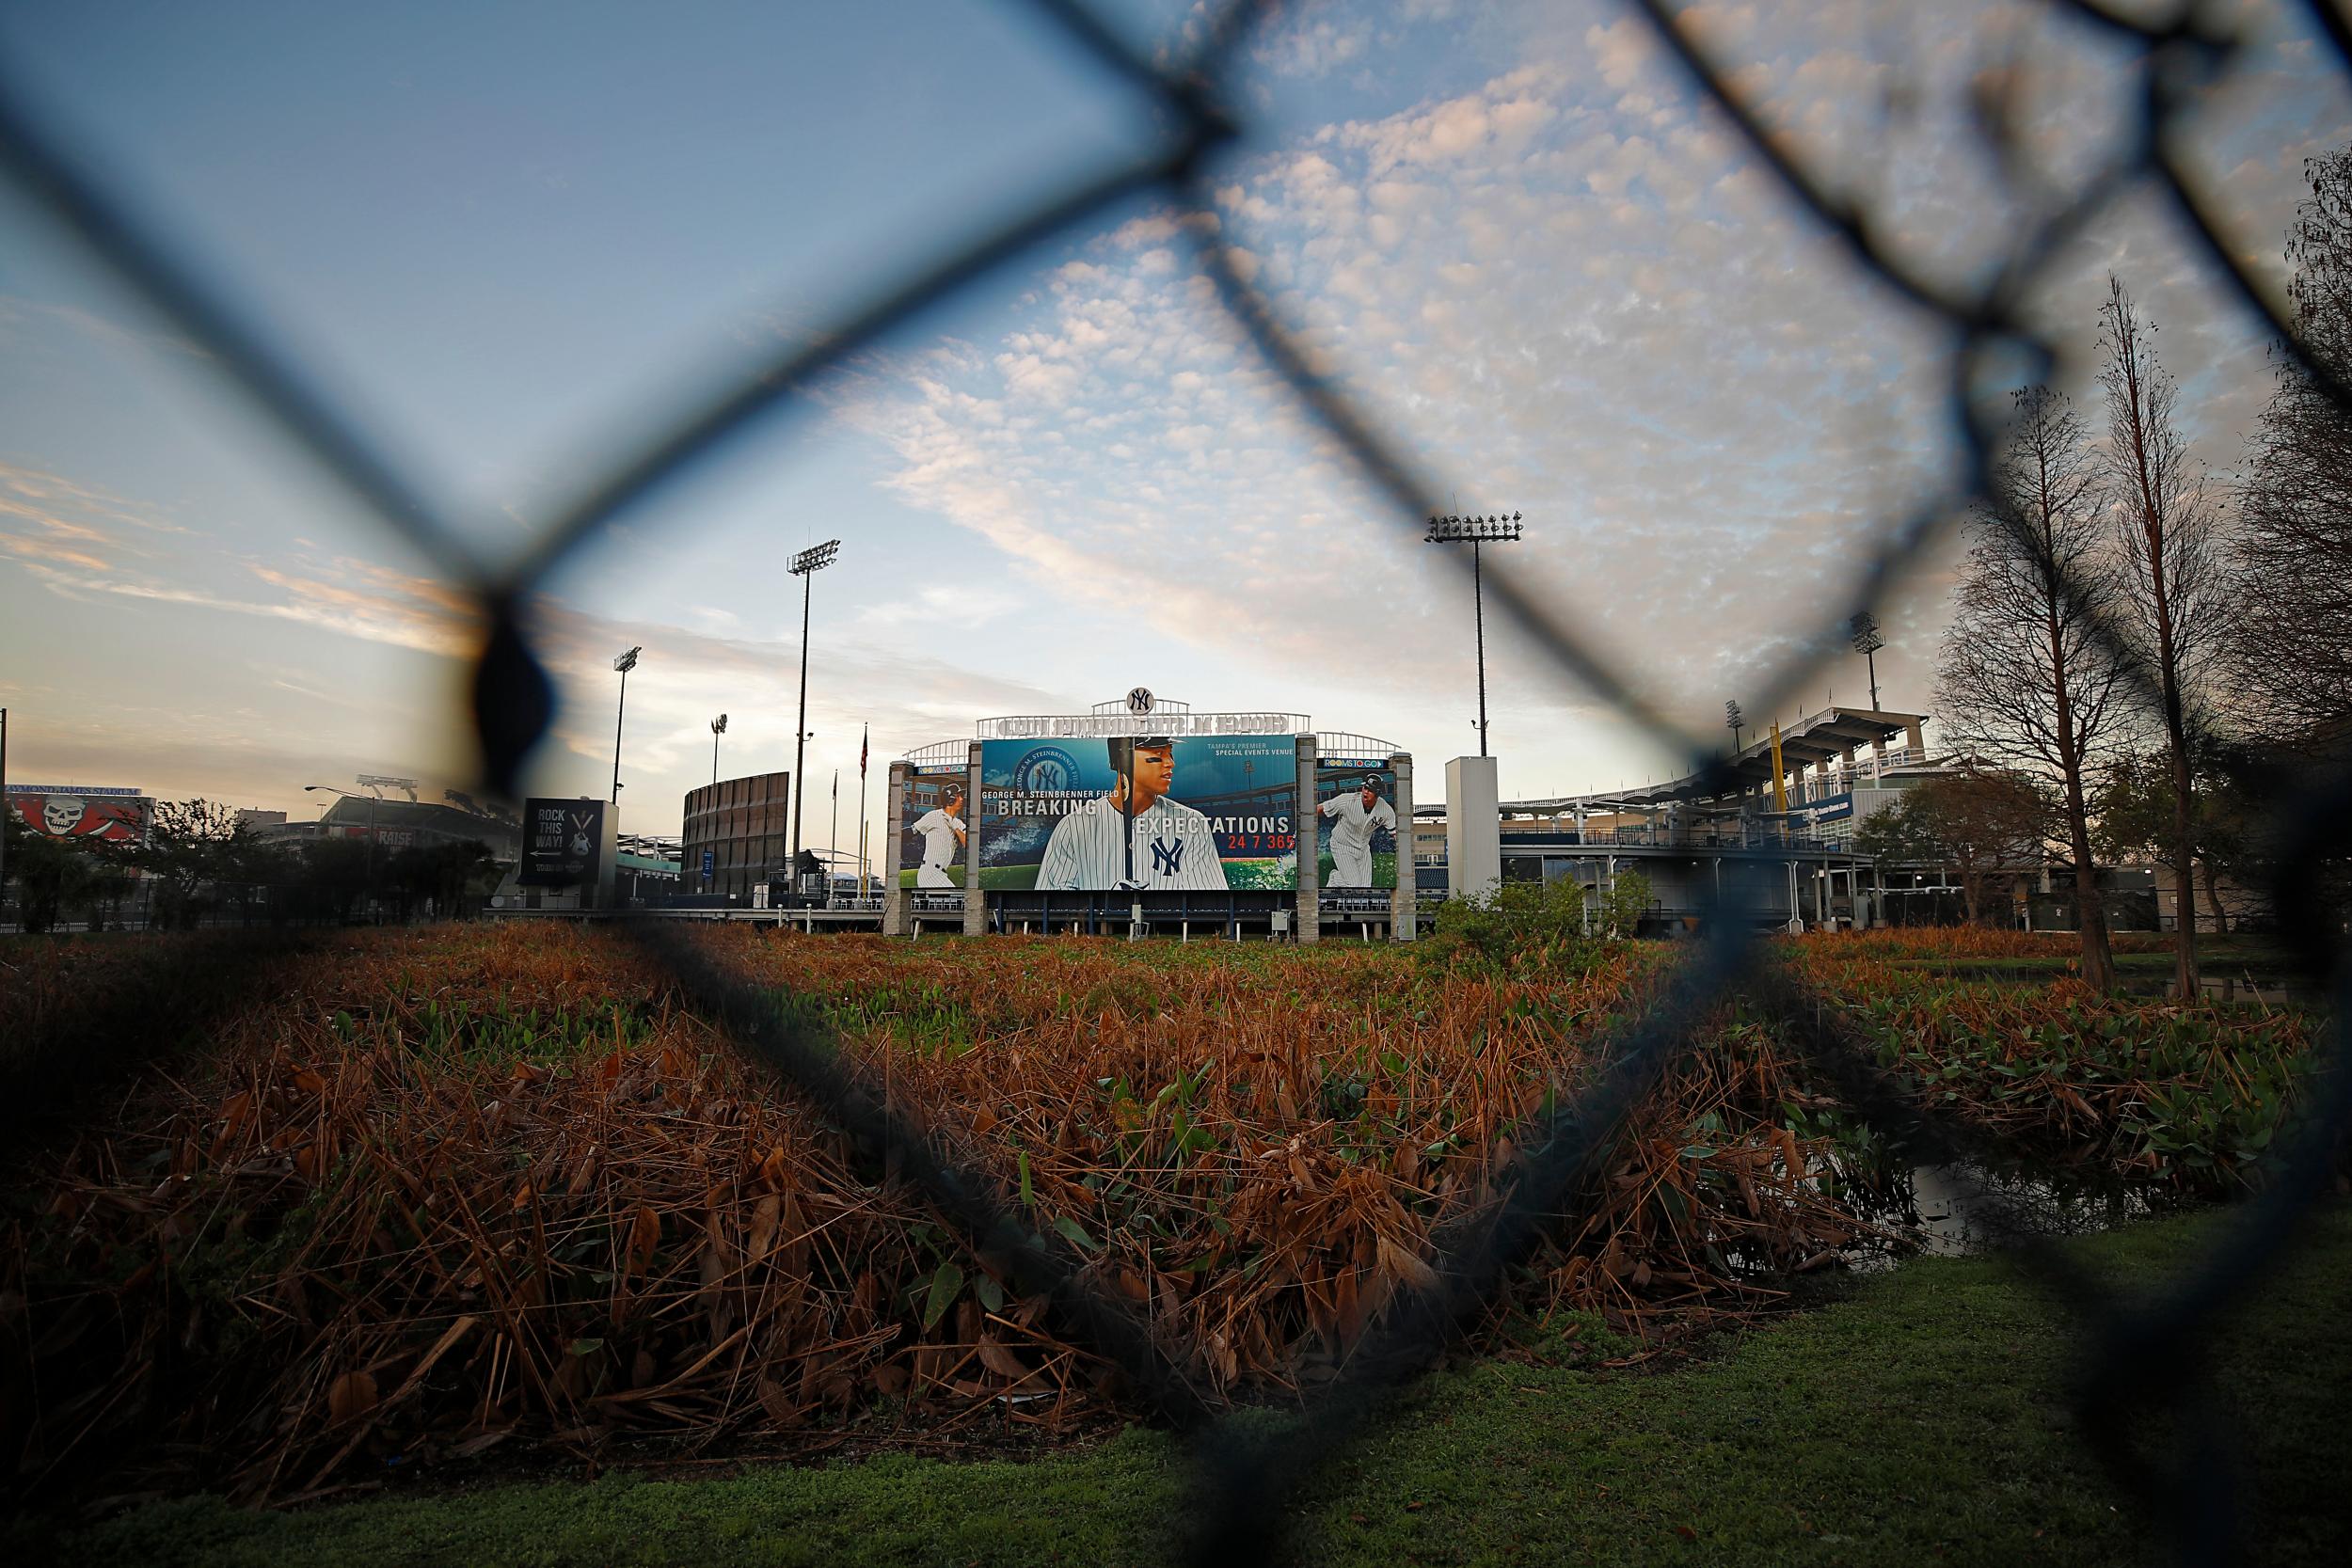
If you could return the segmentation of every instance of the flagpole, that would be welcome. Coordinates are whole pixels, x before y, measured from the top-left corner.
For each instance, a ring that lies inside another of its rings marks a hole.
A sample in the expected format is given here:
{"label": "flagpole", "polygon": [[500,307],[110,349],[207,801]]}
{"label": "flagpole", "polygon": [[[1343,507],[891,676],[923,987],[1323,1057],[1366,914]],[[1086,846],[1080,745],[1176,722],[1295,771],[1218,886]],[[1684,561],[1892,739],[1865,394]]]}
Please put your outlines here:
{"label": "flagpole", "polygon": [[827,874],[828,906],[833,903],[833,878],[834,865],[837,862],[838,845],[838,787],[839,770],[837,767],[833,770],[832,788],[832,824],[830,832]]}
{"label": "flagpole", "polygon": [[858,853],[859,861],[859,895],[862,900],[866,895],[867,853],[866,849],[868,726],[862,726],[860,767]]}

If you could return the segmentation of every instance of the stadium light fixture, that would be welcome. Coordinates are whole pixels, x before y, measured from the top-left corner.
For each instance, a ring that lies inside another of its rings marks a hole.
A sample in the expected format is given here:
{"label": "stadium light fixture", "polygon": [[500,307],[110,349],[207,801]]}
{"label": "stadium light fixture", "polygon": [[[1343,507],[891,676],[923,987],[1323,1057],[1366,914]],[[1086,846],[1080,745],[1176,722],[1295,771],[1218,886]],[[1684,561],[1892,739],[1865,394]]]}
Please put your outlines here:
{"label": "stadium light fixture", "polygon": [[1740,747],[1740,739],[1744,727],[1744,718],[1737,700],[1727,700],[1724,705],[1725,725],[1733,730],[1735,735],[1735,755]]}
{"label": "stadium light fixture", "polygon": [[636,667],[643,646],[638,644],[613,659],[613,668],[621,676],[619,705],[616,714],[616,739],[611,800],[617,808],[620,776],[623,726],[625,722],[626,685],[628,673]]}
{"label": "stadium light fixture", "polygon": [[1469,543],[1473,557],[1473,591],[1479,711],[1476,726],[1480,736],[1480,756],[1488,755],[1488,724],[1486,708],[1483,634],[1483,580],[1481,552],[1483,545],[1517,542],[1522,537],[1521,515],[1515,513],[1486,516],[1431,515],[1424,543],[1444,545]]}
{"label": "stadium light fixture", "polygon": [[788,572],[803,578],[803,632],[802,644],[798,718],[796,721],[795,762],[790,789],[793,815],[792,855],[796,866],[802,844],[802,789],[805,741],[809,736],[805,725],[808,641],[810,624],[810,587],[815,573],[834,563],[841,544],[836,538],[801,551],[789,562]]}
{"label": "stadium light fixture", "polygon": [[713,763],[712,783],[715,787],[719,778],[719,737],[726,732],[728,721],[728,716],[723,713],[711,721],[710,726],[713,736]]}
{"label": "stadium light fixture", "polygon": [[1874,654],[1884,647],[1884,641],[1880,635],[1880,624],[1875,616],[1866,610],[1858,612],[1851,619],[1850,627],[1853,650],[1865,655],[1868,669],[1872,712],[1881,711],[1875,673]]}

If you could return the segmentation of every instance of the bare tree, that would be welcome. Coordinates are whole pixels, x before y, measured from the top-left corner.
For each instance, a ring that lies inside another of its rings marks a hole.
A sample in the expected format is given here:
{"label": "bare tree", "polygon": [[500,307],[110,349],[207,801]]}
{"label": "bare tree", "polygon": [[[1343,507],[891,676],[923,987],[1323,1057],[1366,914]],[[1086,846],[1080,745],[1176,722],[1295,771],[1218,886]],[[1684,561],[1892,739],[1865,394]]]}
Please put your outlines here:
{"label": "bare tree", "polygon": [[2109,298],[2102,309],[2102,380],[2108,400],[2109,436],[2106,456],[2121,564],[2118,582],[2149,678],[2156,689],[2173,784],[2172,858],[2177,887],[2175,991],[2184,998],[2197,995],[2199,973],[2194,907],[2195,771],[2200,736],[2191,735],[2186,693],[2201,682],[2217,654],[2224,590],[2218,509],[2177,427],[2177,385],[2159,360],[2153,342],[2157,327],[2141,317],[2121,280],[2111,277]]}
{"label": "bare tree", "polygon": [[[2291,746],[2342,742],[2352,726],[2352,418],[2305,367],[2280,348],[2274,351],[2276,388],[2248,442],[2239,499],[2240,527],[2233,556],[2239,601],[2229,649],[2232,684],[2271,736]],[[2285,246],[2296,334],[2312,358],[2341,378],[2352,378],[2352,146],[2306,163],[2312,196],[2298,206]]]}
{"label": "bare tree", "polygon": [[1985,896],[1995,878],[2039,865],[2054,815],[2039,783],[2019,772],[1977,767],[1972,760],[1958,772],[1939,775],[1902,792],[1899,800],[1870,816],[1854,835],[1855,850],[1883,863],[1939,865],[1959,875],[1968,924],[1985,924]]}
{"label": "bare tree", "polygon": [[1948,736],[1968,750],[2055,777],[2074,864],[2084,980],[2100,990],[2113,989],[2115,976],[2104,895],[2097,883],[2089,816],[2089,779],[2122,713],[2118,701],[2129,678],[2096,629],[2117,592],[2106,561],[2100,471],[2081,420],[2062,394],[2036,385],[2013,394],[2014,418],[1992,473],[1989,499],[1971,522],[1971,548],[1956,594],[1955,613],[1940,650],[1934,700]]}

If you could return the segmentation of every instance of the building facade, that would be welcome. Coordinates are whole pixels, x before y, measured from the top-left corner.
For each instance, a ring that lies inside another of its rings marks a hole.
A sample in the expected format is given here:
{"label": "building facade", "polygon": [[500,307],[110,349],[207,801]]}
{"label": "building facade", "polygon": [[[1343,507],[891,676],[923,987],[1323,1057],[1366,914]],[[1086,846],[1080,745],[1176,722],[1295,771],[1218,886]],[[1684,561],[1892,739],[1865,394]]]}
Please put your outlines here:
{"label": "building facade", "polygon": [[973,736],[917,748],[891,764],[881,845],[883,930],[896,935],[929,927],[980,932],[1296,938],[1311,942],[1326,933],[1411,941],[1415,931],[1411,865],[1412,758],[1386,740],[1349,732],[1316,730],[1308,715],[1285,711],[1200,712],[1138,687],[1087,712],[978,719]]}
{"label": "building facade", "polygon": [[686,895],[714,895],[732,897],[748,905],[753,888],[787,878],[791,852],[790,776],[787,770],[722,781],[689,792],[685,799],[678,892]]}

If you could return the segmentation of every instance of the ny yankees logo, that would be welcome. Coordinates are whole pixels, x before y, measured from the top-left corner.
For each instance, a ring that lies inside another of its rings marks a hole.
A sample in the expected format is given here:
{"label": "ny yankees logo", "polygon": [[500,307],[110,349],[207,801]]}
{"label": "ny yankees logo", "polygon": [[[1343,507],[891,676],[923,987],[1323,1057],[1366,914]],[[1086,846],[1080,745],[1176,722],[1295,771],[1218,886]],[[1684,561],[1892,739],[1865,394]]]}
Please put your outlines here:
{"label": "ny yankees logo", "polygon": [[1185,842],[1180,839],[1172,847],[1156,837],[1152,842],[1154,874],[1166,873],[1172,876],[1181,874],[1181,864]]}

